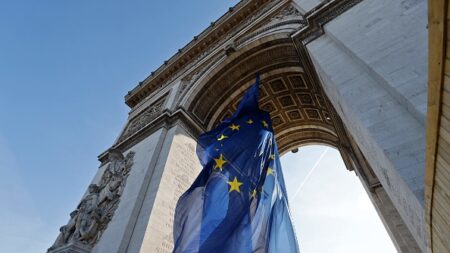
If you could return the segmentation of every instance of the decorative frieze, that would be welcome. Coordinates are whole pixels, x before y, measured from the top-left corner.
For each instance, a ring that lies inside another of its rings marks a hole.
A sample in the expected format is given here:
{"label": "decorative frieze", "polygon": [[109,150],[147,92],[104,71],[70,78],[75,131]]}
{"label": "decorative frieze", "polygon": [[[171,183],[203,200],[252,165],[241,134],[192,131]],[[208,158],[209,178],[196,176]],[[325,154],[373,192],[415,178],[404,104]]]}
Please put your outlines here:
{"label": "decorative frieze", "polygon": [[303,16],[293,5],[289,4],[280,9],[278,12],[259,27],[252,32],[236,40],[236,47],[240,47],[244,45],[248,42],[262,34],[283,26],[290,26],[290,30],[291,28],[293,33],[294,32],[307,25],[306,20],[304,20]]}
{"label": "decorative frieze", "polygon": [[302,18],[302,16],[300,12],[292,5],[287,5],[289,6],[284,7],[280,12],[271,19],[271,21],[277,20],[277,21],[286,19],[291,18]]}
{"label": "decorative frieze", "polygon": [[165,101],[167,96],[164,96],[151,105],[149,107],[132,119],[130,120],[118,141],[118,143],[119,143],[136,133],[147,125],[153,120],[162,112],[164,104]]}

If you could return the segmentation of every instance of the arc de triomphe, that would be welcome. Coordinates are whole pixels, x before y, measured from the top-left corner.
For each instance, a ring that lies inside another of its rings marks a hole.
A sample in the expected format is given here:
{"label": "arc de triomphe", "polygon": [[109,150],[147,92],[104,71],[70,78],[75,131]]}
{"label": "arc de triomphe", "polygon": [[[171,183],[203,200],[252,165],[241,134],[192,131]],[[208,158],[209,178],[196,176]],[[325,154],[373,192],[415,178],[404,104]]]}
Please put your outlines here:
{"label": "arc de triomphe", "polygon": [[[201,168],[195,154],[196,138],[200,133],[213,127],[232,112],[244,91],[253,81],[255,72],[260,72],[262,81],[260,106],[271,113],[280,151],[285,153],[302,145],[316,143],[332,146],[339,150],[348,170],[357,174],[376,208],[386,228],[399,252],[422,252],[431,247],[429,198],[435,173],[426,172],[431,185],[425,185],[426,156],[437,157],[439,147],[435,138],[433,153],[426,153],[427,122],[443,115],[440,109],[427,116],[428,72],[428,32],[439,31],[441,47],[446,42],[441,22],[428,25],[427,15],[428,3],[424,0],[382,1],[373,0],[275,0],[243,0],[232,8],[125,95],[125,102],[131,108],[128,119],[113,146],[99,156],[101,165],[87,192],[58,237],[50,252],[139,252],[170,253],[173,245],[171,231],[175,204],[178,198],[191,183]],[[436,8],[444,21],[446,8]],[[433,241],[445,246],[448,241],[439,242],[439,236]],[[446,52],[441,50],[434,56],[439,58]],[[443,71],[434,73],[442,79]],[[432,126],[438,129],[440,120]],[[441,61],[437,69],[443,70]]]}

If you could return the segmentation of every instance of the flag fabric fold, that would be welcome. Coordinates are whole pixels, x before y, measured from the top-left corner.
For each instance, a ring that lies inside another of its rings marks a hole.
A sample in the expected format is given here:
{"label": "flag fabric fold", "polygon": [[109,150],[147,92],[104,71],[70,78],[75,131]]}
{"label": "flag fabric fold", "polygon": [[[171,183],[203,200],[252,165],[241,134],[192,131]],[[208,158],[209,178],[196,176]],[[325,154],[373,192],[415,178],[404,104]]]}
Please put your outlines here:
{"label": "flag fabric fold", "polygon": [[288,253],[295,253],[299,252],[298,246],[290,216],[285,186],[276,143],[269,114],[259,109],[258,103],[259,83],[258,75],[255,84],[251,86],[242,99],[235,113],[214,129],[201,135],[198,140],[197,154],[203,167],[202,171],[192,185],[179,199],[175,210],[174,227],[174,253],[273,253],[277,252]]}

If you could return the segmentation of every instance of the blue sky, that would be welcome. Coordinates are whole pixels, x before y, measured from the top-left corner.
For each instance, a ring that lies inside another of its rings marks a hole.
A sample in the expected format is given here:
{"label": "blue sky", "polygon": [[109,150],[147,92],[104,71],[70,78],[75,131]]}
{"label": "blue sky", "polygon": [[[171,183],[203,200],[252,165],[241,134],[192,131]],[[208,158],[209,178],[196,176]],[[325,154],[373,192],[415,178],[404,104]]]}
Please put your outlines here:
{"label": "blue sky", "polygon": [[0,204],[0,252],[43,252],[55,239],[59,227],[67,221],[69,213],[73,210],[96,171],[99,164],[95,157],[110,146],[125,122],[128,110],[122,97],[140,81],[200,32],[237,2],[226,0],[208,1],[204,0],[188,1],[150,1],[83,0],[25,1],[20,0],[8,1],[0,0]]}

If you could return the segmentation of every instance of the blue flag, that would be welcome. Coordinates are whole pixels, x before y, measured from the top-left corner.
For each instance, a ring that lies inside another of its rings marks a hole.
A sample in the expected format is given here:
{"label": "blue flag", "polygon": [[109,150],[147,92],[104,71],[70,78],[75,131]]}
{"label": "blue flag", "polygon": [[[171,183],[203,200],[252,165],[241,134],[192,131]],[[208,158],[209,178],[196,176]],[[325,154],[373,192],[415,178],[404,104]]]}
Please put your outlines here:
{"label": "blue flag", "polygon": [[174,222],[174,240],[175,244],[173,253],[279,253],[295,253],[299,251],[290,216],[285,186],[270,117],[268,113],[260,110],[258,105],[259,83],[259,75],[256,82],[245,94],[236,112],[214,129],[201,135],[198,141],[197,154],[203,167],[202,171],[192,185],[180,198],[177,204]]}

